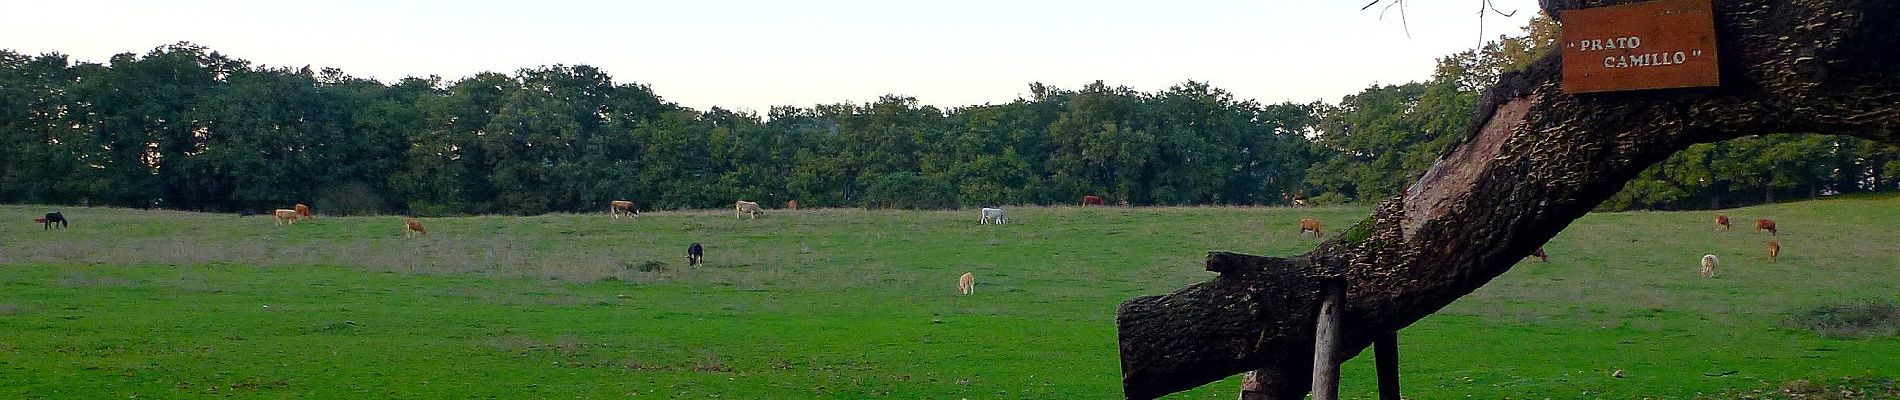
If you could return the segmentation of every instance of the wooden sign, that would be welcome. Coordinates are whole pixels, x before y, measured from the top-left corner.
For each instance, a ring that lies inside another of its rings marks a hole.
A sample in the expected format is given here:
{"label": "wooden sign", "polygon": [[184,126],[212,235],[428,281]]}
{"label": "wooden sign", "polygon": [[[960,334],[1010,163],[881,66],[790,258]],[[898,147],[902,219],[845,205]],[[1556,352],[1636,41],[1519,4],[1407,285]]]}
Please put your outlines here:
{"label": "wooden sign", "polygon": [[1563,86],[1566,92],[1579,93],[1652,89],[1720,86],[1719,70],[1711,0],[1662,0],[1651,2],[1565,11],[1562,15]]}

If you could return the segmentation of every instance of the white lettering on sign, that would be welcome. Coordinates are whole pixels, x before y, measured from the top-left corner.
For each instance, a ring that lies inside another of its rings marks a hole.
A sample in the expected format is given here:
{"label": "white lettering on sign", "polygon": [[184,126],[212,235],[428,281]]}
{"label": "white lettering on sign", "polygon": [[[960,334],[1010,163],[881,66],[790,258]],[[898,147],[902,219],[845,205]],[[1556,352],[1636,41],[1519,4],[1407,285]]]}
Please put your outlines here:
{"label": "white lettering on sign", "polygon": [[1586,39],[1578,41],[1575,45],[1580,51],[1596,51],[1626,49],[1635,49],[1641,47],[1641,38],[1634,36],[1628,36],[1626,37],[1596,39]]}
{"label": "white lettering on sign", "polygon": [[1686,62],[1689,56],[1687,52],[1678,51],[1676,52],[1666,52],[1630,55],[1605,57],[1602,64],[1606,68],[1622,68],[1678,65]]}

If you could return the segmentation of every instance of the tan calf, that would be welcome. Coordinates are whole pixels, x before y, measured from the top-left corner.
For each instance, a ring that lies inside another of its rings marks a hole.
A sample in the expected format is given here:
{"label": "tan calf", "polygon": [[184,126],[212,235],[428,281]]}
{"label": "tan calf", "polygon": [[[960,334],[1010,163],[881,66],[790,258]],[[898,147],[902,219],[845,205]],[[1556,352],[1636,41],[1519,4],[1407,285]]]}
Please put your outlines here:
{"label": "tan calf", "polygon": [[1322,236],[1322,225],[1320,221],[1316,219],[1302,219],[1299,221],[1300,225],[1300,235],[1303,236],[1306,232],[1311,231],[1316,238]]}
{"label": "tan calf", "polygon": [[301,214],[292,209],[278,209],[273,212],[274,220],[274,225],[294,225],[294,223],[302,218]]}
{"label": "tan calf", "polygon": [[959,293],[965,295],[973,294],[974,288],[974,277],[972,273],[967,272],[959,277],[958,286]]}

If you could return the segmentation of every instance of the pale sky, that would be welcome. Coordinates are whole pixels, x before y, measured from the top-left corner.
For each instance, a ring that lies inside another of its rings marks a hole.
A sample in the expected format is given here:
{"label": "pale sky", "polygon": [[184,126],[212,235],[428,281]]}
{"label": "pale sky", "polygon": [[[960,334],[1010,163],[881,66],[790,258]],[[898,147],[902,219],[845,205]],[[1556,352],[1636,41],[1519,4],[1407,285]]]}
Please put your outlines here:
{"label": "pale sky", "polygon": [[[715,106],[764,112],[771,106],[871,101],[883,94],[910,94],[925,104],[947,107],[1008,102],[1025,95],[1031,81],[1072,89],[1096,80],[1150,92],[1189,80],[1202,81],[1261,102],[1336,100],[1372,85],[1428,79],[1437,57],[1479,45],[1478,0],[1409,0],[1409,38],[1396,12],[1381,17],[1378,8],[1360,11],[1369,0],[1122,1],[1118,0],[806,1],[685,0],[681,1],[192,1],[0,0],[0,47],[29,54],[57,51],[85,61],[102,62],[118,52],[142,53],[161,45],[186,40],[259,65],[337,67],[352,75],[392,82],[407,76],[439,75],[450,81],[482,71],[503,72],[549,64],[588,64],[609,72],[617,81],[647,84],[666,100],[702,110]],[[1517,15],[1485,17],[1485,37],[1516,33],[1537,11],[1535,0],[1493,0],[1497,8]]]}

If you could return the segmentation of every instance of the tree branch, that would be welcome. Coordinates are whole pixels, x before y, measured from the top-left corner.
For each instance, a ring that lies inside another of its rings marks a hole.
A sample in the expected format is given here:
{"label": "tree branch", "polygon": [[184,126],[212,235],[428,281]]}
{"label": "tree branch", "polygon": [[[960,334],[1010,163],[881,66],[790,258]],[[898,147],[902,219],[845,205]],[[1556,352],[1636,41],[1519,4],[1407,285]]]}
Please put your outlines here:
{"label": "tree branch", "polygon": [[[1558,52],[1541,59],[1525,71],[1507,74],[1481,98],[1479,115],[1464,141],[1446,154],[1412,187],[1380,204],[1372,217],[1306,254],[1284,259],[1221,253],[1210,255],[1208,268],[1223,271],[1217,278],[1167,295],[1136,298],[1122,304],[1118,319],[1125,397],[1148,400],[1251,370],[1261,370],[1264,386],[1278,398],[1294,398],[1307,390],[1319,280],[1336,278],[1348,281],[1345,353],[1353,356],[1379,337],[1412,324],[1508,271],[1517,261],[1610,196],[1643,169],[1692,144],[1758,134],[1792,132],[1845,134],[1888,143],[1900,143],[1900,51],[1900,2],[1880,0],[1739,0],[1715,2],[1723,87],[1572,95],[1562,91]],[[1577,7],[1632,3],[1627,0],[1541,0],[1550,16]]]}

